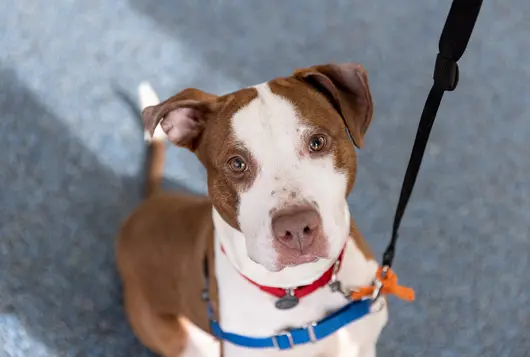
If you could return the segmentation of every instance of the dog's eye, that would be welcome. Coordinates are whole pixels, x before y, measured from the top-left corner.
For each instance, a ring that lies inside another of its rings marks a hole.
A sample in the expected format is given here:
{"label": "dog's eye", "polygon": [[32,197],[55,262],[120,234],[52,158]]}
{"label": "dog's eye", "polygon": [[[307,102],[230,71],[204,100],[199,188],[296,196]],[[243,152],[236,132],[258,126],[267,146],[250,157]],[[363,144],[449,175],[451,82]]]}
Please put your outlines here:
{"label": "dog's eye", "polygon": [[320,151],[325,147],[326,143],[326,139],[324,135],[315,135],[310,138],[309,143],[309,150],[312,152],[316,152]]}
{"label": "dog's eye", "polygon": [[228,164],[231,170],[236,173],[241,173],[245,171],[247,167],[246,163],[245,162],[241,157],[237,156],[235,156],[228,161]]}

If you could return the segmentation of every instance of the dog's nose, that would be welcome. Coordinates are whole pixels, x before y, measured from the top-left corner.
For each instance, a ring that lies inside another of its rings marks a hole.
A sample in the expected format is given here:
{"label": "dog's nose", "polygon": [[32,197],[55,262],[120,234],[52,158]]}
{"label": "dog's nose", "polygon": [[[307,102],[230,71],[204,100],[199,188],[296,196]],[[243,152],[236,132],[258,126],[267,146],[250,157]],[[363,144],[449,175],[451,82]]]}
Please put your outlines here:
{"label": "dog's nose", "polygon": [[278,211],[272,218],[272,229],[274,236],[277,240],[291,249],[298,250],[303,253],[307,248],[311,246],[317,236],[321,235],[321,219],[319,214],[315,209],[304,207],[296,207]]}

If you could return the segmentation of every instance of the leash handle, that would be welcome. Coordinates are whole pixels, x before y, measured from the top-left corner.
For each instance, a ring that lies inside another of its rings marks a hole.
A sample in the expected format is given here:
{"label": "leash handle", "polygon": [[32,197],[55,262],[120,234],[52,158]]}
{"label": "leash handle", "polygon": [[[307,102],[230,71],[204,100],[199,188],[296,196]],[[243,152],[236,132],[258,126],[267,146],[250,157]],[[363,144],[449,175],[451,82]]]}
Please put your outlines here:
{"label": "leash handle", "polygon": [[393,261],[401,222],[414,187],[434,121],[445,91],[452,91],[457,88],[459,77],[459,70],[457,62],[465,51],[482,5],[482,0],[453,0],[439,42],[439,52],[436,59],[433,77],[434,82],[426,100],[419,124],[400,194],[394,218],[391,239],[383,255],[382,262],[383,267],[391,268]]}

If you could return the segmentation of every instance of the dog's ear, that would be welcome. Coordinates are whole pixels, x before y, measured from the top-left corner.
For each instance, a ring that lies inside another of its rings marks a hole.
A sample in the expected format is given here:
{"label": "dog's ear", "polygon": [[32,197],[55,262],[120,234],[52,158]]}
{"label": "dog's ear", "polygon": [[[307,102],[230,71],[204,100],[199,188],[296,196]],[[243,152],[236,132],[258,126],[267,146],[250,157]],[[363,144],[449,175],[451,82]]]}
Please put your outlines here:
{"label": "dog's ear", "polygon": [[362,147],[364,143],[364,136],[372,120],[373,114],[373,105],[367,75],[365,70],[360,64],[347,63],[342,64],[332,64],[318,65],[308,68],[296,70],[292,76],[301,79],[315,87],[319,91],[324,92],[341,115],[344,120],[353,141],[358,148]]}
{"label": "dog's ear", "polygon": [[192,88],[188,88],[155,106],[150,106],[144,109],[142,114],[145,130],[151,137],[159,123],[171,142],[178,146],[187,148],[194,152],[202,134],[209,116],[216,110],[217,105],[217,96]]}

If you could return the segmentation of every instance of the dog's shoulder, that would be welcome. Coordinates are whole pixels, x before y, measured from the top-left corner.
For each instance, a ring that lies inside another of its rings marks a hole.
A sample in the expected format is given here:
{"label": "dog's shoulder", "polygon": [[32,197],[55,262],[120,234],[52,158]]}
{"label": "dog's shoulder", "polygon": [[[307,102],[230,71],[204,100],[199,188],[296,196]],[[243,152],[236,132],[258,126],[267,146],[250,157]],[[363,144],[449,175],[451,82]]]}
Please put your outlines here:
{"label": "dog's shoulder", "polygon": [[[174,298],[181,294],[179,286],[190,286],[185,283],[189,280],[201,281],[200,268],[202,263],[202,259],[208,250],[212,240],[213,233],[212,206],[207,197],[182,194],[163,194],[155,195],[140,204],[132,214],[126,219],[119,232],[116,243],[116,258],[119,271],[131,281],[147,295],[157,300],[168,300],[167,305],[172,305],[176,302]],[[158,301],[155,305],[166,305],[164,302]]]}
{"label": "dog's shoulder", "polygon": [[358,228],[353,218],[351,218],[350,229],[350,239],[352,239],[356,246],[361,252],[365,258],[369,261],[375,259],[372,250],[362,234]]}
{"label": "dog's shoulder", "polygon": [[136,208],[127,218],[122,225],[119,235],[128,240],[144,239],[145,234],[156,239],[170,228],[171,232],[179,236],[179,231],[192,228],[205,223],[205,221],[211,221],[211,203],[208,197],[204,196],[182,193],[160,193],[152,196],[141,203]]}

